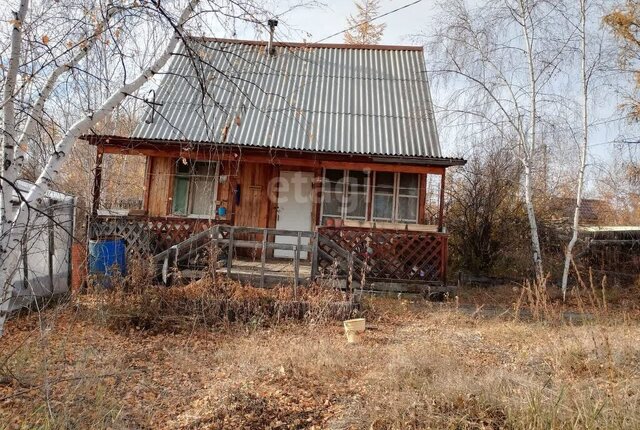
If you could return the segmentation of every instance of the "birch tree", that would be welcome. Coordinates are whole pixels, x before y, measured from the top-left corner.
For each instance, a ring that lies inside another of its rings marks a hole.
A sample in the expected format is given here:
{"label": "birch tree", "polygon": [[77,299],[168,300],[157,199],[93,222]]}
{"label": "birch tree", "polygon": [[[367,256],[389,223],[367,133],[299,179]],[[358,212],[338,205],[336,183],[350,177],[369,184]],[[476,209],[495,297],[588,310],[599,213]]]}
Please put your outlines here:
{"label": "birch tree", "polygon": [[543,156],[539,133],[558,113],[564,103],[559,103],[560,97],[551,89],[562,68],[573,35],[558,35],[562,17],[562,3],[539,0],[489,0],[480,6],[469,7],[464,0],[454,0],[440,3],[439,27],[428,44],[434,62],[432,68],[436,79],[443,83],[444,91],[448,96],[441,105],[448,122],[453,121],[458,129],[470,133],[485,132],[490,129],[502,136],[522,166],[521,192],[528,220],[531,254],[536,277],[540,279],[545,275],[542,252],[539,238],[537,214],[534,206],[535,196],[534,184],[541,174],[539,166]]}
{"label": "birch tree", "polygon": [[567,286],[570,267],[573,256],[573,250],[578,240],[578,231],[580,220],[580,212],[582,203],[588,152],[589,136],[589,93],[591,76],[593,69],[588,69],[587,58],[587,0],[580,0],[579,11],[579,38],[580,76],[582,100],[582,139],[580,151],[580,162],[577,181],[576,201],[572,226],[572,236],[569,242],[566,250],[561,288],[563,295],[563,299],[566,299]]}
{"label": "birch tree", "polygon": [[[195,26],[194,19],[202,27],[234,19],[242,19],[253,23],[258,22],[260,9],[250,0],[237,1],[187,0],[170,2],[109,0],[83,3],[75,1],[45,0],[32,4],[27,0],[15,0],[10,6],[13,10],[7,47],[8,61],[1,63],[4,70],[2,108],[3,131],[0,151],[2,156],[0,192],[0,336],[3,331],[13,287],[12,281],[21,257],[21,240],[28,228],[30,210],[56,183],[74,145],[79,138],[105,122],[116,108],[128,98],[138,98],[135,93],[160,72],[172,55],[179,41],[187,36],[189,26]],[[112,47],[108,54],[114,57],[112,67],[121,67],[120,83],[114,91],[88,111],[79,108],[68,115],[75,115],[75,119],[61,131],[38,173],[34,184],[26,194],[15,197],[14,185],[20,175],[31,145],[43,128],[45,107],[54,95],[69,91],[68,85],[82,73],[91,78],[91,73],[80,66],[97,49],[97,45]],[[143,45],[141,49],[156,56],[145,64],[140,64],[140,58],[125,49],[126,44],[133,46]],[[51,33],[37,34],[44,23],[49,23]],[[160,49],[152,45],[150,41],[159,41]]]}

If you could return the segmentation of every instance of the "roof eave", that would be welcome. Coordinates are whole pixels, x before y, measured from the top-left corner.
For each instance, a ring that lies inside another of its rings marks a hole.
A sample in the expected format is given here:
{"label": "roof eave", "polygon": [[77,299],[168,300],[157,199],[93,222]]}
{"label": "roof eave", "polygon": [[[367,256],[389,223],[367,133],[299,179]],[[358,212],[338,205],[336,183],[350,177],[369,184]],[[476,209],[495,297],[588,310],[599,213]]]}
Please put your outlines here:
{"label": "roof eave", "polygon": [[175,141],[156,139],[133,138],[120,136],[90,134],[92,135],[83,135],[79,138],[86,141],[92,145],[103,145],[124,148],[135,148],[144,145],[152,145],[157,148],[160,146],[169,150],[186,145],[205,146],[216,146],[220,148],[245,149],[268,152],[297,153],[311,154],[321,158],[324,154],[334,156],[339,155],[357,157],[367,157],[371,162],[378,163],[394,163],[448,167],[465,165],[468,161],[461,158],[441,157],[374,154],[347,152],[325,151],[314,151],[306,149],[294,149],[274,147],[264,147],[257,145],[226,144],[209,142]]}

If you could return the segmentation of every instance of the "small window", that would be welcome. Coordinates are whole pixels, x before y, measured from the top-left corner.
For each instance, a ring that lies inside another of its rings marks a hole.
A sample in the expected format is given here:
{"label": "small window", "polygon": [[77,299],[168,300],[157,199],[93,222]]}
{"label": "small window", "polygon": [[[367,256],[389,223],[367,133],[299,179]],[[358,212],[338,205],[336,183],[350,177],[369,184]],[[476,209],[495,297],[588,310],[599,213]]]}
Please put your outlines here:
{"label": "small window", "polygon": [[412,174],[400,173],[398,190],[396,219],[401,222],[412,223],[417,223],[417,219],[419,200],[418,202],[419,186],[419,178],[417,174]]}
{"label": "small window", "polygon": [[341,218],[343,211],[344,179],[344,170],[326,170],[323,185],[323,222],[324,224],[327,218]]}
{"label": "small window", "polygon": [[419,175],[415,174],[401,173],[376,172],[374,183],[372,220],[378,221],[413,223],[418,223],[419,187]]}
{"label": "small window", "polygon": [[173,207],[173,214],[188,215],[213,216],[215,212],[215,205],[217,186],[217,163],[213,162],[186,162],[178,161],[174,180]]}
{"label": "small window", "polygon": [[328,218],[337,218],[359,220],[366,220],[367,214],[368,192],[369,174],[361,171],[333,170],[326,170],[323,184],[322,221],[324,224]]}
{"label": "small window", "polygon": [[375,175],[372,219],[375,221],[393,221],[394,207],[395,174],[387,172],[376,172]]}
{"label": "small window", "polygon": [[345,219],[365,220],[366,218],[368,190],[368,174],[360,171],[348,171],[347,174],[348,179],[347,188],[347,194],[345,212]]}

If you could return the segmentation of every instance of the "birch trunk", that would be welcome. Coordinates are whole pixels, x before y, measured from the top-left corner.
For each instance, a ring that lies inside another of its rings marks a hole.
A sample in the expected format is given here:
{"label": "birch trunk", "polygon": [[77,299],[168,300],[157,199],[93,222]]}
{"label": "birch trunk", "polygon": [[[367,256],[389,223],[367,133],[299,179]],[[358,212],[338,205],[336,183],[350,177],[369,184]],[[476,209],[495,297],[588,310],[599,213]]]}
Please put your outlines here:
{"label": "birch trunk", "polygon": [[15,107],[15,92],[18,70],[20,66],[22,42],[22,28],[29,6],[29,0],[21,0],[19,9],[14,16],[11,37],[11,48],[7,73],[3,93],[3,129],[2,152],[2,164],[0,168],[0,174],[3,179],[0,183],[0,191],[2,195],[2,204],[0,208],[0,227],[3,233],[0,242],[0,249],[4,248],[4,237],[15,211],[11,202],[13,190],[10,185],[15,182],[16,176],[12,166],[17,139]]}
{"label": "birch trunk", "polygon": [[11,167],[16,176],[20,172],[24,163],[25,155],[30,140],[35,138],[34,133],[38,124],[42,124],[42,117],[44,106],[55,87],[55,85],[61,75],[77,66],[81,60],[85,58],[93,46],[99,38],[118,9],[116,6],[110,6],[106,13],[105,19],[97,24],[92,35],[85,40],[85,45],[80,47],[80,51],[68,62],[57,67],[48,78],[33,107],[25,125],[17,145],[13,163]]}
{"label": "birch trunk", "polygon": [[572,258],[573,258],[573,249],[578,239],[578,233],[586,167],[588,151],[588,146],[589,138],[588,134],[589,130],[588,120],[589,116],[588,106],[589,96],[588,97],[589,83],[587,68],[586,35],[586,0],[580,0],[581,38],[581,68],[582,90],[582,115],[583,135],[580,159],[580,166],[578,174],[578,181],[576,195],[576,204],[574,214],[572,229],[572,236],[567,247],[565,257],[562,281],[562,288],[563,300],[566,299],[569,272]]}
{"label": "birch trunk", "polygon": [[43,197],[57,177],[62,166],[77,139],[88,132],[91,127],[102,120],[130,94],[137,90],[157,73],[166,64],[175,48],[182,33],[184,25],[200,0],[190,0],[175,26],[175,32],[170,42],[160,57],[147,69],[131,82],[122,86],[119,90],[112,95],[91,115],[86,116],[73,125],[56,145],[54,154],[50,157],[42,172],[26,196],[17,213],[10,222],[10,229],[4,232],[7,237],[8,243],[0,252],[0,259],[2,263],[0,270],[0,287],[2,291],[2,301],[0,305],[0,337],[3,333],[10,299],[13,292],[12,278],[18,266],[21,254],[20,238],[24,233],[29,219],[29,206]]}
{"label": "birch trunk", "polygon": [[[8,68],[3,93],[3,129],[2,152],[2,164],[0,168],[0,173],[3,178],[0,183],[1,200],[0,211],[0,255],[6,254],[7,246],[10,240],[18,244],[20,250],[20,238],[12,237],[13,233],[11,226],[15,211],[12,200],[14,190],[11,186],[15,181],[15,176],[11,177],[13,159],[17,133],[15,126],[16,119],[15,114],[15,91],[17,76],[21,58],[22,29],[29,5],[28,0],[21,0],[18,12],[15,13],[11,37],[11,48]],[[3,281],[0,285],[0,337],[2,333],[10,298],[13,291],[13,287],[6,288]],[[17,267],[17,263],[11,267],[7,267],[5,258],[0,258],[0,277],[5,279],[12,277]]]}
{"label": "birch trunk", "polygon": [[529,143],[526,139],[522,142],[524,153],[523,159],[524,167],[525,197],[525,204],[530,227],[531,243],[534,267],[537,279],[540,280],[544,277],[544,270],[537,223],[533,200],[532,166],[536,148],[537,138],[536,130],[537,124],[537,82],[535,74],[535,68],[533,54],[533,42],[530,34],[527,20],[528,20],[529,13],[526,0],[519,1],[522,17],[522,29],[526,47],[525,49],[527,64],[529,72],[530,98],[530,110],[531,114],[529,138]]}

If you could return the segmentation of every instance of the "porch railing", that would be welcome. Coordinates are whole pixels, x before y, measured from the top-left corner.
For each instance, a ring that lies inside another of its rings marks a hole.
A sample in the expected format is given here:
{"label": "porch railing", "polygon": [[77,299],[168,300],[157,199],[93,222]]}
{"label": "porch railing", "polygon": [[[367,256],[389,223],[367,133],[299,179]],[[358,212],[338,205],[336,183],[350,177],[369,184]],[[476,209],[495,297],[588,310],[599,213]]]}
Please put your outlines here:
{"label": "porch railing", "polygon": [[219,223],[218,221],[206,219],[171,217],[125,216],[98,216],[89,221],[89,234],[91,238],[103,236],[118,236],[124,239],[129,253],[136,255],[155,255],[173,246],[186,240],[193,235],[206,230]]}
{"label": "porch railing", "polygon": [[[312,279],[318,274],[327,273],[358,281],[364,276],[367,282],[395,282],[425,284],[446,282],[447,254],[447,235],[442,233],[417,231],[375,229],[356,227],[318,227],[317,232],[304,232],[224,225],[212,220],[186,218],[122,217],[98,216],[90,224],[91,237],[116,235],[124,238],[130,255],[155,255],[158,263],[163,266],[166,275],[169,262],[173,268],[193,260],[193,256],[206,253],[206,248],[212,244],[225,254],[228,274],[232,270],[233,259],[244,251],[261,260],[263,273],[268,251],[275,249],[293,251],[294,274],[297,283],[301,251],[310,253]],[[286,236],[296,238],[292,243],[275,243],[274,236]],[[302,238],[308,238],[308,245],[302,243]]]}
{"label": "porch railing", "polygon": [[435,283],[446,282],[447,234],[433,232],[401,231],[347,227],[318,227],[318,266],[324,270],[337,269],[342,276],[350,275],[359,280],[364,275],[368,281],[402,282],[409,283]]}
{"label": "porch railing", "polygon": [[[169,283],[171,274],[178,269],[186,267],[195,259],[212,247],[224,256],[223,260],[227,275],[232,275],[233,262],[237,255],[239,250],[252,250],[254,257],[260,255],[260,286],[264,287],[265,279],[267,254],[269,250],[283,250],[292,252],[293,269],[294,293],[296,292],[300,279],[300,263],[302,259],[301,252],[307,252],[311,254],[311,260],[315,262],[317,234],[310,231],[297,231],[223,225],[216,225],[187,239],[156,255],[153,258],[160,268],[161,276],[164,283]],[[275,240],[282,237],[295,238],[294,243],[279,243]],[[308,239],[308,244],[303,243],[303,239]]]}

